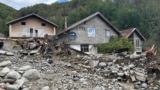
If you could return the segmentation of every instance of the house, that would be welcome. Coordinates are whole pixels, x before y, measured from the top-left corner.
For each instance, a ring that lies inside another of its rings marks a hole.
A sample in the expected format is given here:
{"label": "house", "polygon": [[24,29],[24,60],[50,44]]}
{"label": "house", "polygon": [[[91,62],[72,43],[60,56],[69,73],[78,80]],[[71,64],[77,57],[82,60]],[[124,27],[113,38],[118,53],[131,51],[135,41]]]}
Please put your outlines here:
{"label": "house", "polygon": [[122,30],[121,33],[122,37],[124,37],[129,38],[130,42],[131,40],[134,46],[135,52],[137,53],[141,53],[142,51],[142,45],[145,40],[146,40],[144,36],[141,34],[137,28],[129,28],[131,29]]}
{"label": "house", "polygon": [[45,34],[51,35],[55,35],[56,33],[56,31],[57,25],[48,20],[44,19],[44,18],[34,13],[30,14],[29,14],[25,16],[19,18],[11,21],[6,24],[9,26],[9,37],[12,38],[23,38],[34,37],[43,38]]}
{"label": "house", "polygon": [[97,12],[93,14],[73,24],[61,32],[62,33],[57,34],[58,42],[58,43],[62,43],[63,42],[69,46],[71,48],[79,51],[84,52],[88,54],[95,54],[97,53],[97,49],[96,44],[107,43],[109,42],[110,36],[114,36],[119,37],[121,34],[116,27],[115,27],[99,12]]}

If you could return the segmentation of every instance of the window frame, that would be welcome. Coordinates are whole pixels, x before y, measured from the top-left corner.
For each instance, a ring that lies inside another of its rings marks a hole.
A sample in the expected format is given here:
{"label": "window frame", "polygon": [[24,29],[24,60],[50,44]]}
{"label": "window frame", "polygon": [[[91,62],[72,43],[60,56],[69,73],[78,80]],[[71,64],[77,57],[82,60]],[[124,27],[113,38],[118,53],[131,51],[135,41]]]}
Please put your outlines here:
{"label": "window frame", "polygon": [[87,44],[81,44],[80,47],[82,52],[89,52],[89,45]]}
{"label": "window frame", "polygon": [[[95,28],[92,27],[88,27],[87,30],[88,37],[95,37]],[[91,30],[92,30],[92,31],[91,32]]]}
{"label": "window frame", "polygon": [[111,35],[110,30],[106,29],[105,30],[105,37],[110,37]]}

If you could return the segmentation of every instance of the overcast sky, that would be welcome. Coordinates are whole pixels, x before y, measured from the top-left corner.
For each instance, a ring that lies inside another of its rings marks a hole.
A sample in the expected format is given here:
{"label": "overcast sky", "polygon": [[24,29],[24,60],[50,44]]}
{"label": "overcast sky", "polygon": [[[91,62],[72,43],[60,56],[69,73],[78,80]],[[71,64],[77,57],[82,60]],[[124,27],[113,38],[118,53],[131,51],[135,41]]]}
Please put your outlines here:
{"label": "overcast sky", "polygon": [[12,7],[18,10],[23,7],[30,6],[41,3],[50,4],[55,2],[58,0],[0,0],[0,2]]}

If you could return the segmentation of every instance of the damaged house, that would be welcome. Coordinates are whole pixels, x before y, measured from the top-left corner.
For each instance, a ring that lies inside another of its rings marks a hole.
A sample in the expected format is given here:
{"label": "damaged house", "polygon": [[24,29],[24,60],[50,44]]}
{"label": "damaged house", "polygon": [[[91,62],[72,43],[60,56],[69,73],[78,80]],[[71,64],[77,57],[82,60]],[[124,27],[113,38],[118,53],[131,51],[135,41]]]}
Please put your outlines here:
{"label": "damaged house", "polygon": [[145,38],[139,31],[137,28],[129,28],[131,29],[122,30],[121,33],[122,37],[126,37],[127,38],[133,43],[134,47],[134,49],[137,54],[142,52],[142,47],[143,43],[146,39]]}
{"label": "damaged house", "polygon": [[12,38],[25,38],[34,37],[43,38],[45,34],[51,35],[55,35],[56,33],[56,31],[57,25],[46,19],[45,19],[42,17],[36,14],[32,13],[33,14],[29,14],[25,16],[18,18],[7,23],[7,24],[9,27],[9,37]]}
{"label": "damaged house", "polygon": [[58,43],[64,43],[68,45],[69,45],[70,48],[83,52],[87,53],[88,54],[96,54],[97,52],[97,47],[95,46],[96,44],[107,43],[109,42],[110,36],[114,36],[119,37],[121,34],[116,27],[115,27],[99,12],[97,12],[93,14],[73,24],[57,35],[58,39]]}

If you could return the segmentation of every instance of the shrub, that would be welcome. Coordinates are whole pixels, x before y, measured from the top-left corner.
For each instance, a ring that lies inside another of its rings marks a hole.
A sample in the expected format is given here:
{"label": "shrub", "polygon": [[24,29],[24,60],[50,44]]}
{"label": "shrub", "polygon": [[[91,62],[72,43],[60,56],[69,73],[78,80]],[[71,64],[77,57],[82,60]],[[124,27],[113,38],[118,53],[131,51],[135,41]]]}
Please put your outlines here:
{"label": "shrub", "polygon": [[130,41],[126,38],[122,38],[118,39],[118,38],[112,36],[111,38],[110,36],[110,39],[109,43],[99,44],[97,46],[99,54],[100,53],[111,53],[115,50],[122,48],[129,48],[129,51],[132,52],[134,51],[134,47]]}

